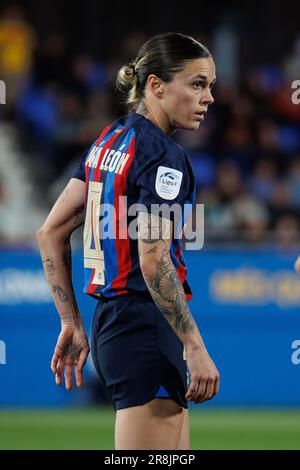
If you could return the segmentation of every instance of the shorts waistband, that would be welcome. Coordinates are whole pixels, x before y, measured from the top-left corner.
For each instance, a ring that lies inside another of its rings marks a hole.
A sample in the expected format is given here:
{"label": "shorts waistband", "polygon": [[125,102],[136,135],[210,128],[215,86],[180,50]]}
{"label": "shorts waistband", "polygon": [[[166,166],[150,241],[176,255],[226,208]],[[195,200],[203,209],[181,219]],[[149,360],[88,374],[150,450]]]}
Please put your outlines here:
{"label": "shorts waistband", "polygon": [[96,298],[99,302],[104,303],[102,302],[117,301],[115,300],[122,301],[134,300],[147,301],[154,302],[153,299],[149,293],[149,295],[145,294],[133,294],[129,293],[127,294],[123,294],[111,297],[105,297],[101,294],[97,294]]}

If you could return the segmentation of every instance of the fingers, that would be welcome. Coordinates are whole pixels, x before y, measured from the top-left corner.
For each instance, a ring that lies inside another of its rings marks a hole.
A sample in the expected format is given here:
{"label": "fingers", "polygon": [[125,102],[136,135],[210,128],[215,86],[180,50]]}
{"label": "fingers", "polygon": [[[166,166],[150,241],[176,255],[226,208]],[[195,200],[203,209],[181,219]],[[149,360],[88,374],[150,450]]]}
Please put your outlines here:
{"label": "fingers", "polygon": [[60,358],[57,365],[56,370],[55,378],[56,384],[57,385],[61,385],[63,380],[63,374],[66,362],[66,359],[64,358]]}
{"label": "fingers", "polygon": [[51,369],[53,373],[56,373],[57,369],[57,364],[60,357],[58,353],[57,353],[55,349],[51,362]]}
{"label": "fingers", "polygon": [[202,400],[205,395],[206,390],[207,386],[207,381],[205,379],[201,379],[200,382],[198,392],[194,399],[194,401]]}
{"label": "fingers", "polygon": [[215,382],[213,378],[209,378],[206,382],[206,389],[203,395],[198,397],[198,401],[199,403],[207,401],[214,397],[214,384]]}
{"label": "fingers", "polygon": [[65,381],[66,390],[71,390],[72,388],[72,376],[73,362],[70,358],[66,360],[65,371],[64,375]]}
{"label": "fingers", "polygon": [[56,368],[56,373],[55,378],[57,386],[62,384],[62,376],[65,364],[65,360],[61,359],[59,359]]}
{"label": "fingers", "polygon": [[186,400],[190,400],[189,401],[193,400],[193,397],[195,397],[197,393],[198,389],[198,380],[197,380],[193,377],[191,377],[191,382],[189,386],[188,390],[185,396]]}
{"label": "fingers", "polygon": [[77,387],[81,387],[83,383],[83,372],[82,374],[84,363],[85,365],[88,356],[88,352],[90,351],[82,351],[80,355],[78,363],[76,367],[75,378]]}
{"label": "fingers", "polygon": [[[65,360],[59,358],[56,366],[52,368],[52,363],[51,367],[55,375],[56,384],[61,386],[63,379],[63,375],[64,373],[65,385],[67,390],[72,390],[72,373],[74,364],[72,359],[69,358]],[[82,353],[76,367],[75,373],[76,383],[77,387],[81,387],[83,384],[83,367],[87,359],[88,353]]]}
{"label": "fingers", "polygon": [[217,395],[219,393],[220,383],[220,378],[221,377],[217,376],[214,386],[214,395]]}
{"label": "fingers", "polygon": [[219,376],[215,377],[211,377],[207,379],[202,378],[200,379],[192,379],[190,386],[185,396],[186,400],[193,401],[196,403],[201,403],[209,400],[213,398],[219,391]]}
{"label": "fingers", "polygon": [[83,379],[82,368],[83,367],[79,368],[79,364],[76,368],[75,375],[76,385],[79,389],[83,384]]}
{"label": "fingers", "polygon": [[66,390],[70,390],[72,387],[72,374],[73,362],[70,358],[66,360],[62,359],[59,359],[56,369],[56,373],[55,378],[56,383],[59,387],[62,384],[63,380],[63,374],[64,376]]}
{"label": "fingers", "polygon": [[82,349],[77,346],[78,350],[70,348],[70,344],[65,344],[62,349],[59,344],[56,346],[51,362],[51,369],[54,374],[55,372],[55,380],[57,385],[61,385],[63,381],[63,374],[64,376],[66,390],[72,390],[72,381],[73,367],[75,367],[76,386],[81,387],[83,383],[83,376],[82,371],[84,364],[85,364],[90,350],[88,344]]}

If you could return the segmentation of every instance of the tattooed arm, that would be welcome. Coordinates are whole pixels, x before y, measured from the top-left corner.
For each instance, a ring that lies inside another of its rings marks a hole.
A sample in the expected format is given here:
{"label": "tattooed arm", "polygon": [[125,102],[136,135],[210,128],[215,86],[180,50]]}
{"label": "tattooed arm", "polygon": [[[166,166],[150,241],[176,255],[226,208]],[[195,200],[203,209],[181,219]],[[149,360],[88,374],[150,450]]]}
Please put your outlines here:
{"label": "tattooed arm", "polygon": [[80,313],[75,296],[72,282],[71,259],[71,248],[70,239],[72,232],[84,223],[84,183],[80,180],[72,178],[61,195],[56,202],[43,225],[37,232],[37,238],[45,275],[48,282],[55,305],[61,319],[61,325],[62,331],[55,349],[51,366],[56,375],[56,384],[62,384],[62,373],[65,366],[66,389],[72,388],[72,366],[76,366],[76,382],[79,387],[82,383],[82,368],[89,352],[89,348]]}
{"label": "tattooed arm", "polygon": [[170,255],[170,249],[173,228],[170,220],[145,213],[139,213],[138,225],[139,233],[138,246],[141,271],[150,293],[155,303],[186,348],[187,362],[191,377],[191,383],[186,398],[199,403],[211,399],[219,390],[219,374],[208,354],[197,326],[188,307],[183,288]]}

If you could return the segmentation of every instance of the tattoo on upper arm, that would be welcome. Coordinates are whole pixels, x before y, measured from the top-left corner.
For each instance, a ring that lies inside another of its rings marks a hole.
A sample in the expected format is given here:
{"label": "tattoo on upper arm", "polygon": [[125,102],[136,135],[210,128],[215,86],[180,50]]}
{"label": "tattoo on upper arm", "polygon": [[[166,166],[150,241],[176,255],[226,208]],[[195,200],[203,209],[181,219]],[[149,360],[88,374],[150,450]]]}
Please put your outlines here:
{"label": "tattoo on upper arm", "polygon": [[168,219],[151,214],[145,213],[139,213],[138,223],[139,237],[143,242],[149,244],[153,244],[159,241],[164,241],[169,240],[172,236],[172,221]]}
{"label": "tattoo on upper arm", "polygon": [[58,285],[53,285],[53,292],[58,294],[58,295],[60,299],[63,303],[67,302],[69,299],[69,297],[65,290],[60,286]]}
{"label": "tattoo on upper arm", "polygon": [[42,263],[45,265],[46,270],[49,276],[50,275],[54,275],[55,273],[56,268],[55,267],[54,261],[52,257],[47,256],[42,259]]}
{"label": "tattoo on upper arm", "polygon": [[158,248],[159,247],[155,246],[151,248],[144,253],[147,254],[153,254],[157,253],[158,249]]}

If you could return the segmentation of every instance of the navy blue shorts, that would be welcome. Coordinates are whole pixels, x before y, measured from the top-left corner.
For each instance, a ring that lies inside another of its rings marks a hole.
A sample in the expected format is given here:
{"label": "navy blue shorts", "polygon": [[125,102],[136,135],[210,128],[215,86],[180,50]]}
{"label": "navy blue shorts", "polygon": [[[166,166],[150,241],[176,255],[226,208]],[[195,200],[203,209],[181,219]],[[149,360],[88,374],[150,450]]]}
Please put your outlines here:
{"label": "navy blue shorts", "polygon": [[99,300],[96,307],[94,316],[91,339],[91,350],[94,366],[99,376],[106,388],[111,402],[115,410],[144,404],[155,398],[171,398],[184,408],[188,408],[186,396],[188,376],[186,362],[183,356],[183,345],[163,315],[158,309],[151,298],[141,297],[130,295],[124,295],[117,299]]}

